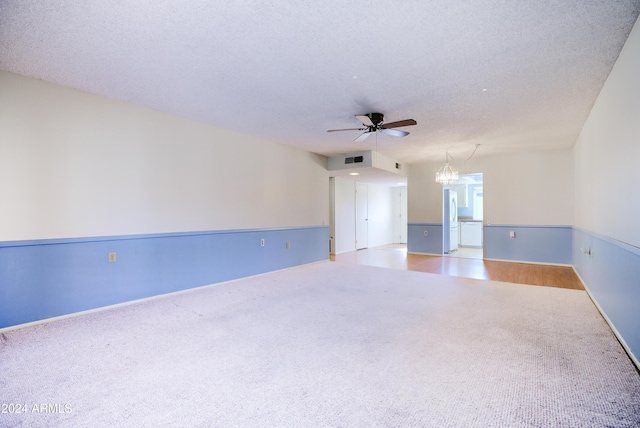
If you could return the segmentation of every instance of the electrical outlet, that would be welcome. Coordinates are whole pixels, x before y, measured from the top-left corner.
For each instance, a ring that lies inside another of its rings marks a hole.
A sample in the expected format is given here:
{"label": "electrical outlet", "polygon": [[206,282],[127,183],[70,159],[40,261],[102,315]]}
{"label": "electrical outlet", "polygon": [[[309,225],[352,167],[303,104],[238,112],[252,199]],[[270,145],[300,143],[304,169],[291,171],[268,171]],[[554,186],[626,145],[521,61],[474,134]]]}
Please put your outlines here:
{"label": "electrical outlet", "polygon": [[288,242],[286,242],[286,249],[289,249],[290,247],[290,243]]}
{"label": "electrical outlet", "polygon": [[265,239],[261,239],[260,243],[261,247],[264,247],[265,245]]}
{"label": "electrical outlet", "polygon": [[425,229],[424,234],[425,237],[428,236],[428,230],[426,230]]}
{"label": "electrical outlet", "polygon": [[108,257],[109,264],[110,263],[115,263],[116,261],[116,252],[109,252]]}
{"label": "electrical outlet", "polygon": [[510,231],[509,234],[510,239],[515,239],[515,231]]}

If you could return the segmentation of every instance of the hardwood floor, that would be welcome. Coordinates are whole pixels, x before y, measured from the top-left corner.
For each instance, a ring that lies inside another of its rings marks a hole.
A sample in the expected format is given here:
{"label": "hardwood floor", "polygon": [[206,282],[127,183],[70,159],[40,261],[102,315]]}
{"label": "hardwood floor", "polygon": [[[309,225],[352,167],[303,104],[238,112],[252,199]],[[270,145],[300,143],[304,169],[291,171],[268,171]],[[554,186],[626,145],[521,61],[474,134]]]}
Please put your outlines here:
{"label": "hardwood floor", "polygon": [[442,256],[431,256],[408,254],[404,245],[390,245],[334,255],[329,258],[334,261],[424,272],[453,276],[510,282],[524,284],[584,290],[581,282],[571,267],[505,262]]}

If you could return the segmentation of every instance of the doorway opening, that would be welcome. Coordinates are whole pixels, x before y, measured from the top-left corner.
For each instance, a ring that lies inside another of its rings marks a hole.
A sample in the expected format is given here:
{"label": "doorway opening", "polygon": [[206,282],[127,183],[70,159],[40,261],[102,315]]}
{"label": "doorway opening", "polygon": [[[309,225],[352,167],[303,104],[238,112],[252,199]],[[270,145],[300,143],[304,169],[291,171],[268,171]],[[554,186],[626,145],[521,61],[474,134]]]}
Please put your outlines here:
{"label": "doorway opening", "polygon": [[483,190],[483,173],[461,174],[457,183],[443,186],[443,256],[456,257],[483,259],[483,213],[484,209]]}

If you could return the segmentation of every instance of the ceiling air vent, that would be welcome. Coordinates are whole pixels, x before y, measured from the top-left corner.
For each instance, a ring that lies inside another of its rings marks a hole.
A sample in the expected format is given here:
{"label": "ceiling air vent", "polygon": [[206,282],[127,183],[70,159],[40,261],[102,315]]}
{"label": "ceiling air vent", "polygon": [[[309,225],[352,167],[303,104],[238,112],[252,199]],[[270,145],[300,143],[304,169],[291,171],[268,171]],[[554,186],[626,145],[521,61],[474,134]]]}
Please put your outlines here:
{"label": "ceiling air vent", "polygon": [[363,161],[363,156],[356,156],[354,157],[346,157],[345,160],[345,164],[362,163]]}

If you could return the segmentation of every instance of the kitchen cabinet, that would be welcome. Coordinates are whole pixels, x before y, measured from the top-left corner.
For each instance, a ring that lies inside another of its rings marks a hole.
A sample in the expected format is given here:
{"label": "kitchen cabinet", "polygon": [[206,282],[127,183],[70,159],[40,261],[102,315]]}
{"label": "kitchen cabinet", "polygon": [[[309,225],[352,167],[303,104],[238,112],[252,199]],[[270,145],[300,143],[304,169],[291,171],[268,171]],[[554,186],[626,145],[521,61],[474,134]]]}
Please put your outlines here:
{"label": "kitchen cabinet", "polygon": [[458,207],[462,208],[466,208],[469,207],[468,189],[468,185],[466,184],[457,184],[453,186],[453,191],[454,189],[457,193],[457,197]]}
{"label": "kitchen cabinet", "polygon": [[483,227],[482,222],[468,222],[464,221],[460,223],[460,235],[461,241],[459,245],[469,247],[482,247],[483,243],[482,228]]}

